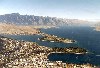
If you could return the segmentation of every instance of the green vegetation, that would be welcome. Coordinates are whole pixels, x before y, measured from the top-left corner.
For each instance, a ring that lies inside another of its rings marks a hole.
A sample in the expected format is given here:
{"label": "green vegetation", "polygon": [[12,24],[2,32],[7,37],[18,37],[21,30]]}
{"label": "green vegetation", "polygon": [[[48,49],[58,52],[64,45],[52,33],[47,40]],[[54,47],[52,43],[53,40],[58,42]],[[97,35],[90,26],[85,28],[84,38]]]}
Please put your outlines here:
{"label": "green vegetation", "polygon": [[58,37],[54,35],[47,34],[43,33],[40,34],[44,37],[38,39],[41,41],[44,41],[55,42],[69,43],[73,43],[77,41],[73,40],[72,40],[64,38]]}
{"label": "green vegetation", "polygon": [[83,54],[87,52],[88,51],[82,48],[76,47],[69,47],[63,48],[55,47],[53,48],[52,48],[54,52],[58,52],[69,53],[82,53]]}

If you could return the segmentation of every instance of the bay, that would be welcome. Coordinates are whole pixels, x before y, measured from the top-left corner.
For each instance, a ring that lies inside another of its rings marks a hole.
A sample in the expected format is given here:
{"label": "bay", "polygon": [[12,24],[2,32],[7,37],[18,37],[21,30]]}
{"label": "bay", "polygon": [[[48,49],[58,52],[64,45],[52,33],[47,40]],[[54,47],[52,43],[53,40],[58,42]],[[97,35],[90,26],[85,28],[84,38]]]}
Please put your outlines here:
{"label": "bay", "polygon": [[90,53],[90,54],[79,55],[71,54],[63,54],[63,56],[59,54],[55,54],[57,53],[49,55],[48,58],[49,60],[54,61],[58,60],[60,61],[72,63],[81,63],[79,64],[86,63],[91,63],[96,65],[100,65],[100,55],[99,57],[100,53],[100,32],[96,31],[95,31],[93,27],[70,27],[72,26],[68,27],[68,26],[66,27],[53,28],[47,29],[41,29],[42,32],[49,34],[56,35],[56,36],[65,38],[72,39],[77,41],[77,43],[71,44],[60,43],[52,42],[45,42],[47,41],[43,42],[38,40],[38,38],[40,38],[43,36],[35,35],[3,35],[3,36],[19,40],[23,40],[32,42],[36,42],[40,45],[42,46],[43,44],[43,46],[52,47],[63,47],[61,48],[68,47],[73,47],[71,46],[75,47],[79,47],[87,49]]}

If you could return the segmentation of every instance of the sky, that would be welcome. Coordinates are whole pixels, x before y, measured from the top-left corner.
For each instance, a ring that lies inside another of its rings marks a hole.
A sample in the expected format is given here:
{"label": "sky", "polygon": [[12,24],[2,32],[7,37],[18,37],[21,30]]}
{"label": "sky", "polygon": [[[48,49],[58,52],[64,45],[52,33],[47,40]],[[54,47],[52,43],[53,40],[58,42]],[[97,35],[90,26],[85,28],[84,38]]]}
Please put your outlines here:
{"label": "sky", "polygon": [[23,15],[27,14],[28,15],[44,16],[57,17],[61,18],[76,19],[81,19],[86,20],[97,21],[99,20],[100,22],[100,0],[0,0],[0,15],[12,13],[19,13]]}

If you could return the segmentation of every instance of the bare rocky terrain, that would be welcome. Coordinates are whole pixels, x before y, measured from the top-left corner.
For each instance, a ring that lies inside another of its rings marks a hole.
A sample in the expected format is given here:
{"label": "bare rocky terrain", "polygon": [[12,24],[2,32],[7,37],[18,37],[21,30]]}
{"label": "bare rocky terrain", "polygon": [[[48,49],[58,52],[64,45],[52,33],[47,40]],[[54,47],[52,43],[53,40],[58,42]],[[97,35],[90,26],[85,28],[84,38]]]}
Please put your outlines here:
{"label": "bare rocky terrain", "polygon": [[30,26],[20,26],[11,24],[1,23],[0,24],[0,34],[8,34],[13,35],[11,34],[18,35],[31,35],[36,34],[40,31],[39,30]]}
{"label": "bare rocky terrain", "polygon": [[[77,67],[80,68],[97,68],[90,64],[84,64],[80,65],[76,64],[72,64],[62,63],[61,61],[57,61],[53,62],[54,61],[48,61],[49,59],[47,58],[48,54],[53,53],[51,52],[56,53],[56,52],[73,53],[77,53],[77,50],[81,51],[78,49],[80,48],[74,48],[73,50],[73,47],[68,49],[68,48],[63,49],[61,48],[52,48],[38,45],[36,42],[20,41],[4,37],[1,37],[0,35],[0,68],[55,68],[53,67],[58,68],[65,68],[63,67],[64,65],[69,68],[71,65],[71,68]],[[52,17],[47,17],[30,15],[21,15],[18,13],[14,13],[10,14],[0,15],[0,34],[18,35],[32,35],[40,33],[39,28],[50,28],[52,27],[64,25],[65,27],[66,25],[73,26],[77,26],[75,25],[80,26],[88,25],[90,24],[86,24],[90,22],[76,19],[67,19]],[[81,49],[82,51],[83,53],[83,49]]]}
{"label": "bare rocky terrain", "polygon": [[29,15],[21,15],[18,13],[14,13],[10,14],[0,15],[0,22],[5,23],[15,24],[20,25],[35,25],[33,26],[42,25],[47,25],[45,26],[49,25],[48,26],[54,25],[52,26],[59,26],[64,25],[65,26],[69,25],[72,26],[70,25],[77,26],[85,26],[83,25],[87,26],[90,25],[90,22],[84,20],[74,19],[67,19],[54,17],[44,16],[46,17],[41,16]]}
{"label": "bare rocky terrain", "polygon": [[96,31],[100,31],[100,26],[98,26],[96,27],[95,28]]}

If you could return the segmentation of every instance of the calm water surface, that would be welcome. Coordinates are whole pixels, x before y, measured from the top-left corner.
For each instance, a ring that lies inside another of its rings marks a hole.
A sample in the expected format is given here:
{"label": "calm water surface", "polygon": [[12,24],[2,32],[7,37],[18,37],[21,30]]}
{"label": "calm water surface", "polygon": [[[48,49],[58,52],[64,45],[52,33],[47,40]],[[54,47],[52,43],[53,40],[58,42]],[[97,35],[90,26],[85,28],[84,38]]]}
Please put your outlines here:
{"label": "calm water surface", "polygon": [[96,65],[100,65],[100,32],[98,32],[92,29],[94,28],[91,27],[62,27],[58,28],[54,28],[46,29],[41,29],[41,31],[49,34],[53,34],[58,36],[60,37],[72,39],[77,41],[77,43],[73,44],[55,43],[57,42],[53,43],[54,42],[48,42],[44,41],[46,42],[42,42],[36,39],[42,37],[38,35],[20,35],[22,36],[18,35],[17,36],[13,35],[4,35],[4,36],[15,39],[29,41],[33,42],[37,42],[38,44],[50,47],[69,47],[71,46],[76,47],[76,46],[84,48],[88,50],[92,53],[94,54],[79,55],[71,54],[59,54],[55,53],[57,54],[52,54],[48,56],[49,60],[55,61],[58,60],[65,62],[73,63],[77,63],[79,64],[84,63],[88,63],[86,62],[91,63]]}

